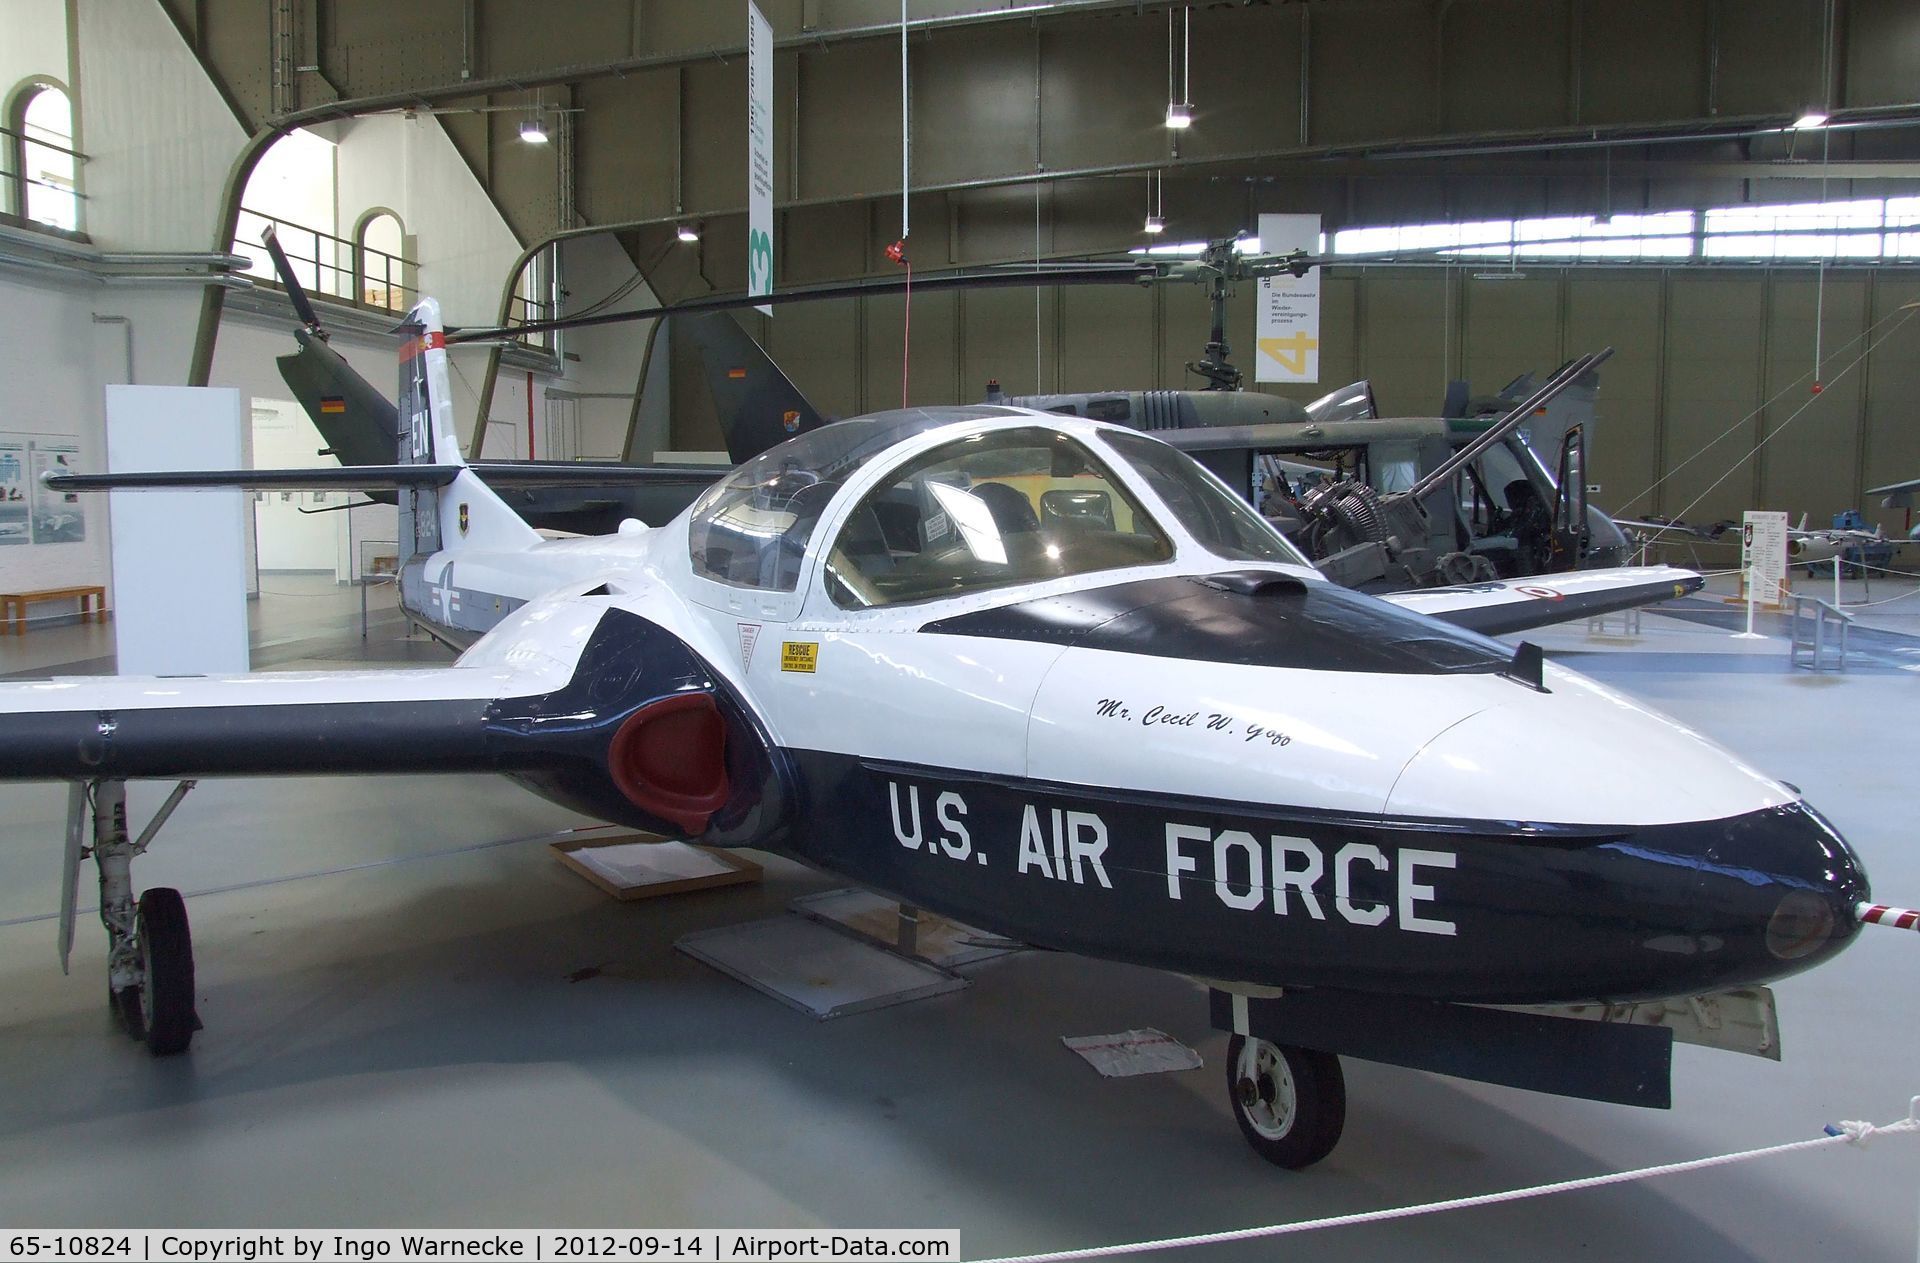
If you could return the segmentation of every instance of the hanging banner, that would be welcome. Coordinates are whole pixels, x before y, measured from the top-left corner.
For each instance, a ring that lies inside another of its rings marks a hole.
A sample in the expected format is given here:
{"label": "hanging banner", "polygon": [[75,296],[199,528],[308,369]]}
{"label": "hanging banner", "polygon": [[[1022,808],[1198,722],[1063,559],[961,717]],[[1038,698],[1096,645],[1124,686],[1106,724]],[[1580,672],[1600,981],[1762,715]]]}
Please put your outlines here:
{"label": "hanging banner", "polygon": [[1742,553],[1743,594],[1747,583],[1754,584],[1756,600],[1770,606],[1783,606],[1788,598],[1788,516],[1786,512],[1746,511],[1743,516]]}
{"label": "hanging banner", "polygon": [[[747,256],[748,260],[748,295],[772,294],[774,269],[773,242],[773,42],[770,24],[752,0],[747,1],[748,44],[747,73],[748,176],[749,200]],[[771,305],[762,305],[758,310],[771,316]]]}
{"label": "hanging banner", "polygon": [[[1257,300],[1255,381],[1278,383],[1314,383],[1319,381],[1320,271],[1316,267],[1300,278],[1287,274],[1261,278]],[[1300,248],[1313,255],[1319,251],[1320,216],[1300,214],[1261,214],[1257,222],[1262,254],[1281,254]]]}

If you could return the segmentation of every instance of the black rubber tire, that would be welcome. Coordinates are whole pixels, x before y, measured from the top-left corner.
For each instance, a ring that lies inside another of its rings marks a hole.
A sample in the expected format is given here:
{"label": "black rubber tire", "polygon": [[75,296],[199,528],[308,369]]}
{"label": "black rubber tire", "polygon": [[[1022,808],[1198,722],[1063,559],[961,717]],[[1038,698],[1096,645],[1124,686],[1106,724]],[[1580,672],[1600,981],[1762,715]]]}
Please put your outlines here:
{"label": "black rubber tire", "polygon": [[[1264,1159],[1289,1170],[1303,1169],[1325,1158],[1337,1144],[1344,1128],[1346,1095],[1343,1073],[1336,1055],[1298,1047],[1273,1044],[1233,1035],[1227,1048],[1226,1075],[1229,1099],[1237,1123],[1248,1144]],[[1250,1043],[1271,1049],[1277,1064],[1293,1082],[1293,1107],[1290,1118],[1274,1120],[1271,1107],[1281,1088],[1274,1076],[1263,1074],[1243,1083],[1241,1063]],[[1262,1119],[1258,1124],[1249,1109],[1261,1111]]]}
{"label": "black rubber tire", "polygon": [[194,999],[195,981],[190,929],[181,892],[171,888],[152,888],[139,896],[137,928],[138,944],[145,967],[140,999],[145,1044],[154,1056],[174,1055],[186,1051],[198,1026]]}
{"label": "black rubber tire", "polygon": [[145,1025],[142,1013],[140,991],[137,986],[114,990],[109,982],[108,996],[110,1009],[118,1026],[131,1038],[137,1041],[143,1041],[145,1037]]}

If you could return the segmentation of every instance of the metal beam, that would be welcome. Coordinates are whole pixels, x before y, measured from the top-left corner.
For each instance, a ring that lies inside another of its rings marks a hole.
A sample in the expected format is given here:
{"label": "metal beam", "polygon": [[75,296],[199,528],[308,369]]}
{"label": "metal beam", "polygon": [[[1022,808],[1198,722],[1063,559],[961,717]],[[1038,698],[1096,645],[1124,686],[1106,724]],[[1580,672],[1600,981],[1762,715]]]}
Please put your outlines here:
{"label": "metal beam", "polygon": [[[370,113],[430,105],[506,91],[517,92],[745,56],[744,44],[549,68],[532,74],[470,78],[428,88],[350,98],[282,115],[251,135],[230,168],[215,229],[214,249],[226,249],[236,228],[245,184],[266,149],[283,135],[308,124],[356,117]],[[1062,18],[1114,10],[1139,10],[1143,0],[1046,0],[971,13],[910,19],[904,24],[909,34],[1027,20]],[[209,378],[225,291],[215,288],[203,299],[187,384],[206,385]],[[806,32],[773,40],[775,49],[825,48],[836,44],[901,36],[901,23],[895,22]]]}

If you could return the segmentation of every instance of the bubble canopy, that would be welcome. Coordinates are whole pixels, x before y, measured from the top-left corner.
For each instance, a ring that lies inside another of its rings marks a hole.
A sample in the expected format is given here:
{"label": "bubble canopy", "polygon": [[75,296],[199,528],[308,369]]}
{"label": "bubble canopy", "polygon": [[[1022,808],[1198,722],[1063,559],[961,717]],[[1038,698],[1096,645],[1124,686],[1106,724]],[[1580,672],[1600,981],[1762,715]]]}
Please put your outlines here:
{"label": "bubble canopy", "polygon": [[[898,410],[834,423],[790,440],[747,462],[702,495],[691,510],[689,542],[693,573],[735,587],[772,592],[795,591],[806,551],[829,504],[863,466],[921,433],[962,422],[1028,417],[1032,424],[965,435],[909,459],[852,507],[827,555],[826,578],[836,604],[851,608],[923,600],[1027,581],[1173,559],[1175,542],[1155,515],[1172,518],[1209,551],[1229,560],[1307,565],[1303,557],[1219,481],[1166,444],[1129,431],[1100,429],[1101,443],[1089,443],[1024,410],[981,405]],[[1134,489],[1144,485],[1164,507],[1148,507]]]}

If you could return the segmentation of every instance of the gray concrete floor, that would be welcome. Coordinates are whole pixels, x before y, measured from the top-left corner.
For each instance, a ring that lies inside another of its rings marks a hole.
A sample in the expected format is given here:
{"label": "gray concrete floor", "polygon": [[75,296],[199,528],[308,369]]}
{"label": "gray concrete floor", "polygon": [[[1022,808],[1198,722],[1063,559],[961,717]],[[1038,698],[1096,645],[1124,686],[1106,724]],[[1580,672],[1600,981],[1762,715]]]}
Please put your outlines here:
{"label": "gray concrete floor", "polygon": [[[1833,964],[1779,985],[1784,1063],[1678,1048],[1671,1112],[1580,1103],[1350,1061],[1347,1137],[1321,1167],[1291,1175],[1266,1166],[1239,1141],[1222,1095],[1223,1038],[1208,1029],[1202,993],[1186,980],[1070,957],[1032,953],[976,967],[968,992],[819,1025],[671,950],[682,932],[767,915],[833,879],[772,858],[764,886],[618,905],[555,863],[545,837],[581,822],[506,783],[482,777],[203,783],[136,871],[140,884],[181,886],[194,920],[204,1032],[187,1057],[157,1063],[113,1031],[104,1008],[104,936],[84,917],[72,977],[61,977],[53,947],[63,793],[57,786],[0,786],[0,1224],[17,1225],[958,1226],[969,1257],[1091,1245],[1339,1214],[1529,1185],[1809,1137],[1832,1119],[1903,1116],[1920,1082],[1911,999],[1920,983],[1920,937],[1872,930]],[[1864,1151],[1822,1151],[1643,1184],[1261,1244],[1194,1250],[1194,1258],[1466,1258],[1913,1259],[1920,1139],[1887,1138]],[[1915,700],[1912,671],[1890,652],[1837,677],[1788,672],[1782,641],[1734,642],[1708,620],[1648,615],[1641,637],[1590,636],[1583,625],[1533,635],[1557,657],[1685,719],[1803,789],[1858,847],[1885,901],[1920,903],[1910,759],[1883,735]],[[277,581],[256,612],[257,659],[288,667],[356,658],[358,596]],[[1205,1070],[1133,1080],[1100,1080],[1058,1038],[1154,1025],[1200,1048]],[[102,666],[111,637],[71,627],[0,643],[0,675]],[[438,649],[396,641],[388,612],[367,652],[375,661],[435,660]]]}

